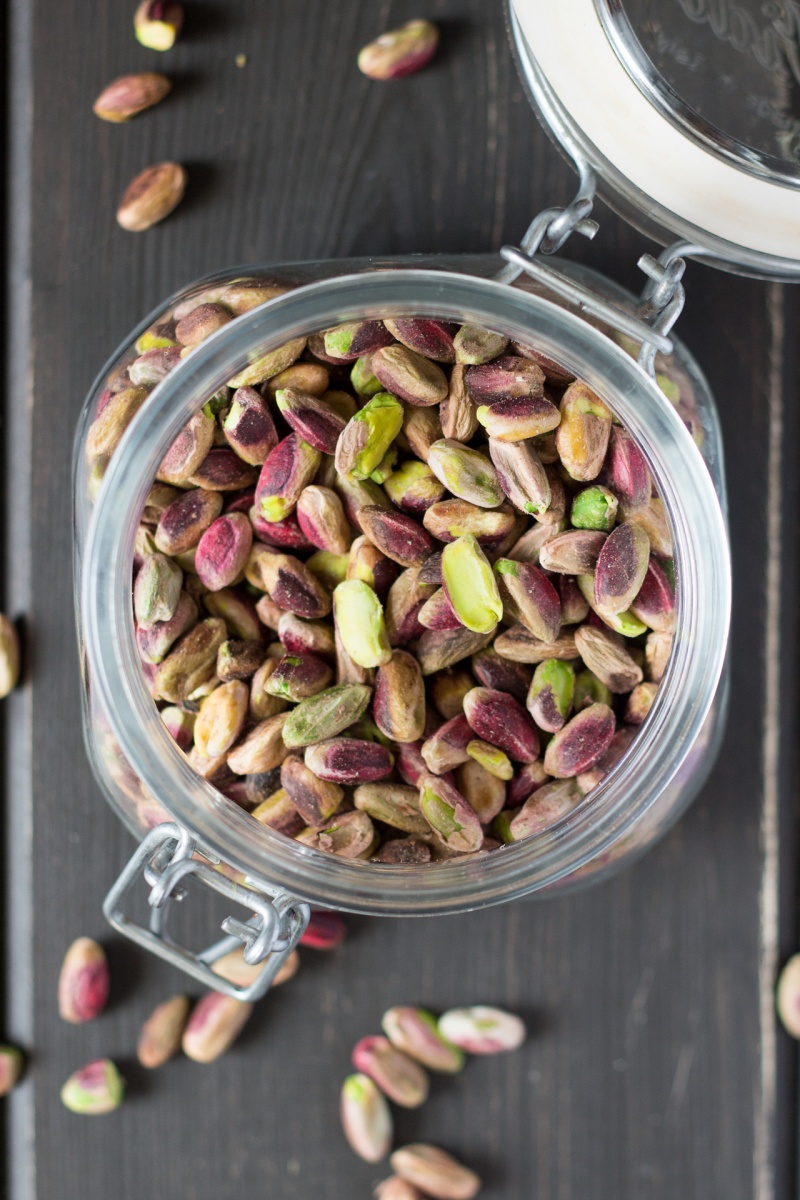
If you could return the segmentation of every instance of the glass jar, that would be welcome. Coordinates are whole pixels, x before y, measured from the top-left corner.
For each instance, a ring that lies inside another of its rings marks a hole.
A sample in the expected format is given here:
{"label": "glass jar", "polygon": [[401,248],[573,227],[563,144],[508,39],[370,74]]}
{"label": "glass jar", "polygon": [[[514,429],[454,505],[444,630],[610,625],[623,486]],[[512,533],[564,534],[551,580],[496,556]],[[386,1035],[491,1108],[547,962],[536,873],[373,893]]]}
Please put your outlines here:
{"label": "glass jar", "polygon": [[[203,980],[222,986],[207,964],[238,936],[255,962],[272,946],[285,954],[299,935],[309,904],[383,916],[452,913],[546,892],[607,874],[647,848],[686,807],[706,777],[719,742],[724,714],[723,668],[727,642],[731,587],[720,435],[713,401],[697,364],[680,344],[655,363],[673,404],[646,370],[601,327],[524,277],[509,287],[510,270],[491,255],[448,260],[344,261],[250,269],[246,275],[301,286],[238,318],[201,344],[154,388],[125,433],[101,478],[86,462],[86,433],[103,400],[107,377],[136,356],[134,343],[143,330],[201,291],[208,298],[243,272],[215,276],[180,294],[140,326],[103,371],[87,400],[78,431],[75,460],[77,613],[85,700],[84,713],[87,748],[102,790],[131,830],[145,842],[107,899],[105,912],[117,927]],[[587,800],[544,833],[488,854],[426,866],[390,866],[345,860],[311,850],[262,826],[196,774],[167,731],[151,698],[136,648],[131,602],[133,544],[142,507],[161,458],[191,414],[249,362],[288,340],[349,320],[384,316],[428,316],[489,327],[537,348],[588,384],[613,410],[644,451],[671,523],[677,579],[678,613],[675,646],[653,709],[628,751]],[[230,937],[198,956],[176,946],[166,934],[164,913],[174,888],[187,873],[195,873],[257,914],[248,924],[225,922]],[[594,272],[565,265],[560,289],[581,305],[591,289],[598,318],[642,336],[651,349],[668,343],[631,317],[636,302]],[[151,928],[138,925],[124,913],[122,900],[142,869],[151,888]],[[230,994],[253,996],[265,981]]]}

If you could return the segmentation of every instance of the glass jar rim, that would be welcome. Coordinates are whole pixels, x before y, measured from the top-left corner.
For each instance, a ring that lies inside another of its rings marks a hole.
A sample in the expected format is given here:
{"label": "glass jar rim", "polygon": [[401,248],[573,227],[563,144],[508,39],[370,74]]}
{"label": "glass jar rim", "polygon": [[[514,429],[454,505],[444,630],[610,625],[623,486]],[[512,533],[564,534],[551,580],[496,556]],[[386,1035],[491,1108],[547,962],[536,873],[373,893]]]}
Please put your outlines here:
{"label": "glass jar rim", "polygon": [[[730,559],[725,522],[708,471],[686,427],[654,383],[624,351],[599,330],[544,297],[491,280],[446,271],[411,268],[345,275],[300,287],[233,321],[194,350],[155,388],[125,434],[110,463],[88,527],[80,585],[82,623],[90,679],[124,756],[149,793],[211,854],[248,877],[300,895],[315,904],[378,915],[416,915],[462,911],[515,898],[569,875],[622,837],[679,769],[702,727],[714,697],[725,657],[730,609]],[[537,347],[573,372],[608,402],[647,453],[657,488],[671,517],[679,576],[678,636],[655,706],[622,762],[580,806],[545,833],[485,855],[423,867],[372,865],[315,852],[260,825],[196,774],[163,725],[148,689],[136,647],[131,609],[130,568],[138,518],[162,456],[197,406],[251,361],[292,338],[359,317],[419,313],[496,328],[524,343],[535,333]]]}

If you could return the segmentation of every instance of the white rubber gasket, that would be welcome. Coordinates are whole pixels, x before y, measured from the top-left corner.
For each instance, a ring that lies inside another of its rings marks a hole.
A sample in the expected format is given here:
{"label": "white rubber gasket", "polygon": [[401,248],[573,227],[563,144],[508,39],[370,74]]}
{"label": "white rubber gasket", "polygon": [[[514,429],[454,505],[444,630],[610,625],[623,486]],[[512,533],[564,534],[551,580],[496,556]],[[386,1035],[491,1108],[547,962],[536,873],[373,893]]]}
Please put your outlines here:
{"label": "white rubber gasket", "polygon": [[690,140],[651,104],[628,73],[606,35],[592,0],[511,0],[521,29],[538,65],[559,102],[588,139],[611,164],[641,192],[675,215],[720,239],[756,252],[800,262],[800,191],[742,171]]}

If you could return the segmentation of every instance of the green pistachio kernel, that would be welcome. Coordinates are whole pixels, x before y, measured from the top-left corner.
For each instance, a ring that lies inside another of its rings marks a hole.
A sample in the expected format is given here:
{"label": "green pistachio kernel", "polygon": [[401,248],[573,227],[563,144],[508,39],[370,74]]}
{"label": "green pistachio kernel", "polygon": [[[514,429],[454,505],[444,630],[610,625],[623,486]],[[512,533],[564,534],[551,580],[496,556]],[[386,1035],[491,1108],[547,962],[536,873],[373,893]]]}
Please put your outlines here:
{"label": "green pistachio kernel", "polygon": [[490,633],[503,615],[503,607],[496,579],[487,558],[474,536],[465,534],[445,546],[442,558],[442,575],[449,599],[458,617],[466,628],[476,633]]}
{"label": "green pistachio kernel", "polygon": [[386,633],[383,608],[374,590],[362,580],[350,579],[339,584],[334,590],[333,599],[336,626],[345,649],[354,662],[365,668],[376,667],[388,662],[393,654]]}

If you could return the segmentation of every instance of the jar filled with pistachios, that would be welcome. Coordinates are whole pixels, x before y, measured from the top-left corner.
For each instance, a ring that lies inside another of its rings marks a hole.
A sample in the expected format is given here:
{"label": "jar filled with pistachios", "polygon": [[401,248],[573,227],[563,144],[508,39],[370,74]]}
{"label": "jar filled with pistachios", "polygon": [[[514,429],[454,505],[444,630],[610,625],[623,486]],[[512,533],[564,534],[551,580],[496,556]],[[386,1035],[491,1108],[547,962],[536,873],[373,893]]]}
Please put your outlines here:
{"label": "jar filled with pistachios", "polygon": [[[526,273],[486,256],[405,264],[351,261],[259,268],[204,280],[159,308],[130,338],[102,373],[85,406],[76,447],[77,579],[87,741],[100,787],[143,844],[106,902],[111,922],[200,978],[237,937],[268,972],[299,936],[310,905],[385,915],[450,913],[599,879],[646,849],[690,803],[712,764],[722,727],[730,578],[719,433],[712,398],[689,352],[641,323],[631,298],[591,272],[561,264],[567,282],[556,299]],[[179,881],[191,872],[245,907],[248,920],[226,922],[227,937],[198,956],[181,949],[166,935],[165,914]],[[138,926],[126,915],[125,895],[142,873],[151,890],[151,926]],[[587,320],[581,295],[602,296]]]}

